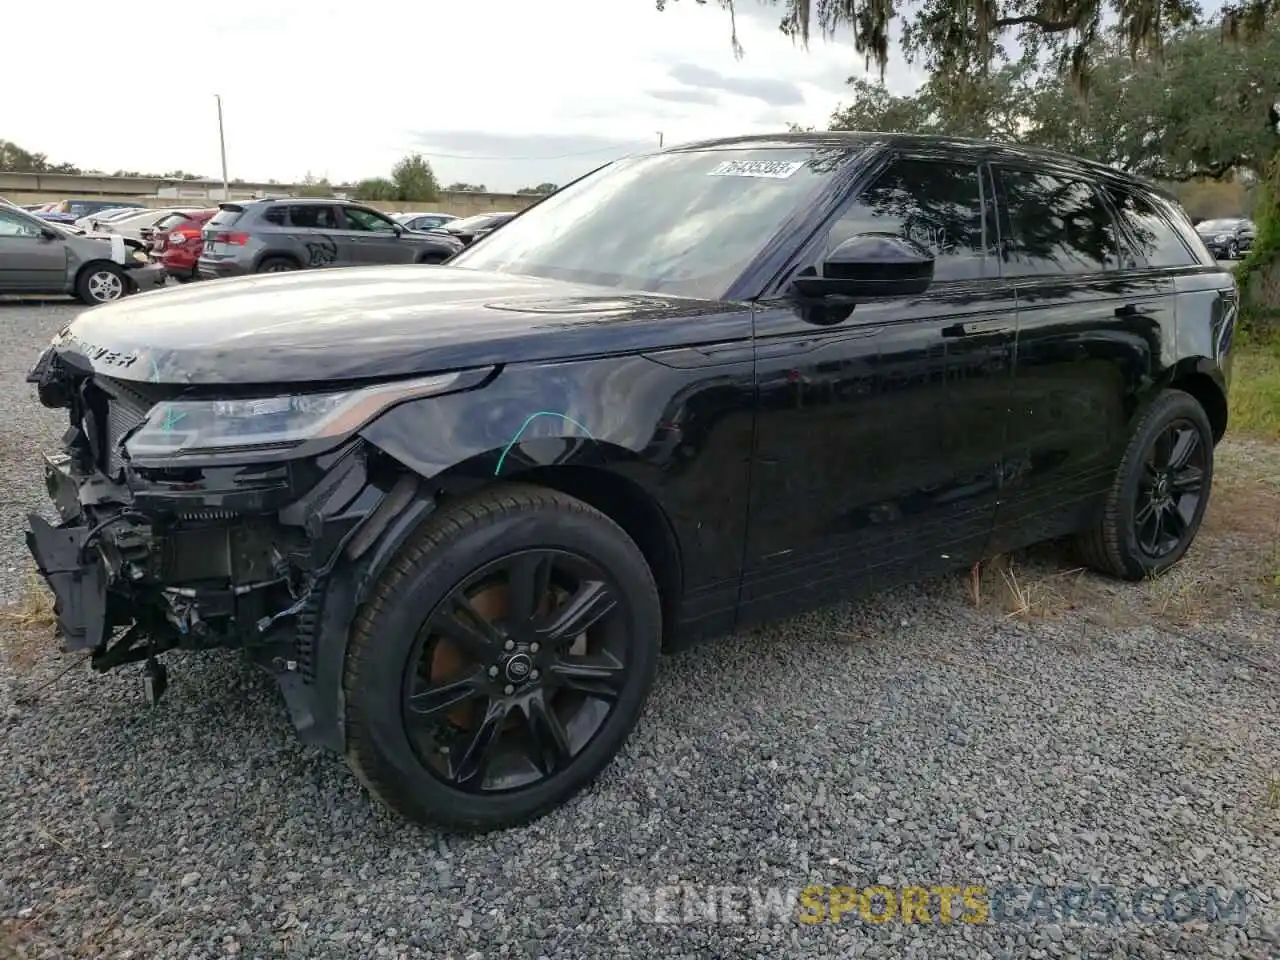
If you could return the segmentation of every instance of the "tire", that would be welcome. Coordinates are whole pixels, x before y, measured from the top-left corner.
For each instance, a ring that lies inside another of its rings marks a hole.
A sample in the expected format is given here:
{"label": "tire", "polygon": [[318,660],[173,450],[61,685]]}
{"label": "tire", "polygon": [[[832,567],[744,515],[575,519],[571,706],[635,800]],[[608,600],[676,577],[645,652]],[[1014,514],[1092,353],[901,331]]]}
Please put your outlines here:
{"label": "tire", "polygon": [[263,259],[258,265],[255,271],[257,273],[263,273],[286,272],[301,269],[299,265],[294,261],[287,257],[271,256]]}
{"label": "tire", "polygon": [[[557,491],[514,483],[494,488],[441,509],[396,555],[371,592],[351,631],[343,683],[348,764],[376,798],[410,821],[476,832],[517,825],[549,812],[594,780],[619,750],[637,720],[654,680],[662,628],[659,597],[652,572],[638,547],[615,523],[589,505]],[[492,630],[497,615],[515,612],[516,591],[500,569],[508,565],[547,571],[521,577],[542,613],[506,634]],[[465,594],[469,610],[488,618],[480,629],[456,605]],[[598,574],[574,580],[565,570],[594,570]],[[492,734],[493,749],[483,747],[486,733]],[[480,644],[480,656],[466,652]]]}
{"label": "tire", "polygon": [[1096,527],[1080,534],[1075,544],[1082,562],[1096,570],[1131,582],[1158,575],[1179,561],[1193,543],[1209,500],[1212,485],[1214,456],[1214,435],[1205,411],[1192,396],[1181,390],[1167,389],[1159,395],[1137,421]]}
{"label": "tire", "polygon": [[449,258],[449,254],[439,253],[427,253],[420,257],[418,261],[419,264],[434,265],[438,265],[443,263]]}
{"label": "tire", "polygon": [[116,264],[104,261],[89,264],[82,269],[76,278],[75,289],[75,297],[85,304],[94,305],[114,302],[129,294],[129,282],[123,270]]}

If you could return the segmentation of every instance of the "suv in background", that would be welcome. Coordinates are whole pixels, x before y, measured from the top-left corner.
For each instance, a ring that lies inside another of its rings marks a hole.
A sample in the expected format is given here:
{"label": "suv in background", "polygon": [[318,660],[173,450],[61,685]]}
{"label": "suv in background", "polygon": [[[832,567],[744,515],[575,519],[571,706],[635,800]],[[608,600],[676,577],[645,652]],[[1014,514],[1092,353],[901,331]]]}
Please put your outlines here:
{"label": "suv in background", "polygon": [[1239,258],[1251,248],[1256,234],[1256,227],[1252,220],[1241,218],[1219,218],[1201,221],[1196,226],[1196,231],[1215,258],[1231,260]]}
{"label": "suv in background", "polygon": [[289,198],[222,204],[203,229],[204,246],[197,264],[198,277],[205,279],[312,268],[411,263],[441,264],[463,248],[461,241],[438,233],[412,232],[380,212],[352,202],[335,199],[309,199]]}

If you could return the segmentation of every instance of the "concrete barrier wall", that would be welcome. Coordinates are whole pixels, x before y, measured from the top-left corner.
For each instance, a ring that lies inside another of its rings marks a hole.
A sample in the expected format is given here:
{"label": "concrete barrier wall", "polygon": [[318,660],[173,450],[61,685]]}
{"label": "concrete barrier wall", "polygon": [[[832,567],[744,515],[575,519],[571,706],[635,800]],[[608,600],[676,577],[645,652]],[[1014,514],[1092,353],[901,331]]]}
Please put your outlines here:
{"label": "concrete barrier wall", "polygon": [[[16,204],[31,204],[71,198],[115,198],[157,208],[177,206],[215,206],[222,193],[222,181],[171,181],[147,178],[124,178],[0,172],[0,196]],[[371,202],[371,206],[388,212],[415,211],[438,211],[463,217],[492,212],[523,210],[540,198],[526,195],[496,193],[442,192],[439,199],[433,203]],[[298,185],[254,183],[231,184],[232,200],[252,199],[258,193],[274,196],[288,195],[301,189]],[[177,195],[156,196],[161,190],[172,191]],[[335,186],[335,192],[345,192],[341,186]]]}

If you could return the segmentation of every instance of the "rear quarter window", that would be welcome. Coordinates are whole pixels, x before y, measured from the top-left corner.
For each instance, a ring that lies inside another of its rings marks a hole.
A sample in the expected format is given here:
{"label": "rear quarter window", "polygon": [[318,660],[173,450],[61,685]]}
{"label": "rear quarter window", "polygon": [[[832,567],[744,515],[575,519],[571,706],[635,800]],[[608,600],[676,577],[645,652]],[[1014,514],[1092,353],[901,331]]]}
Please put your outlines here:
{"label": "rear quarter window", "polygon": [[242,216],[244,211],[241,209],[238,208],[234,209],[221,209],[208,221],[207,226],[212,228],[225,227],[230,227]]}
{"label": "rear quarter window", "polygon": [[1152,202],[1137,194],[1110,187],[1108,193],[1126,232],[1140,255],[1151,267],[1172,267],[1196,265],[1198,258],[1171,221],[1167,211],[1162,211]]}

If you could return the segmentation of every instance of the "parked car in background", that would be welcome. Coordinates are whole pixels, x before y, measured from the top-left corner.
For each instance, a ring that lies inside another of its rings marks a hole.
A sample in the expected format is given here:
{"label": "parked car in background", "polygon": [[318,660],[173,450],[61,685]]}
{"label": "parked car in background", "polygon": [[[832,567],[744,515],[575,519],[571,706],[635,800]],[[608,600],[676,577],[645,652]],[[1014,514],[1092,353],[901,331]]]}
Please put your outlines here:
{"label": "parked car in background", "polygon": [[217,213],[206,223],[202,233],[204,246],[198,261],[198,275],[204,279],[312,268],[404,263],[441,264],[463,248],[462,242],[441,233],[413,232],[378,211],[354,202],[335,199],[284,198],[220,204]]}
{"label": "parked car in background", "polygon": [[1256,236],[1256,226],[1252,220],[1245,218],[1220,218],[1200,221],[1195,228],[1197,233],[1217,259],[1237,259],[1250,249]]}
{"label": "parked car in background", "polygon": [[516,216],[516,212],[498,212],[478,215],[460,219],[456,219],[447,223],[439,229],[458,239],[465,245],[469,245],[480,237],[493,231]]}
{"label": "parked car in background", "polygon": [[69,199],[53,203],[48,209],[39,213],[42,218],[55,222],[73,223],[80,218],[109,209],[128,207],[143,209],[144,205],[140,203],[115,200],[89,199]]}
{"label": "parked car in background", "polygon": [[115,233],[128,237],[145,241],[149,244],[155,224],[169,215],[174,213],[189,214],[200,208],[184,206],[180,207],[144,209],[100,223],[95,220],[93,230],[98,232]]}
{"label": "parked car in background", "polygon": [[459,218],[451,214],[435,212],[406,212],[393,215],[393,219],[410,230],[423,231],[440,227]]}
{"label": "parked car in background", "polygon": [[117,207],[107,208],[81,217],[74,222],[74,226],[85,231],[92,231],[100,224],[107,223],[117,218],[137,216],[141,209],[137,207]]}
{"label": "parked car in background", "polygon": [[[940,576],[1048,539],[1071,537],[1085,565],[1135,583],[1164,573],[1191,548],[1211,495],[1215,448],[1227,428],[1230,354],[1240,297],[1234,277],[1210,256],[1172,194],[1100,164],[1026,147],[939,137],[826,132],[710,141],[618,160],[578,179],[438,268],[385,267],[236,280],[82,312],[42,355],[30,376],[44,405],[68,411],[64,449],[44,467],[59,526],[32,512],[27,542],[54,595],[66,650],[90,650],[95,668],[148,660],[169,649],[239,648],[275,674],[300,734],[344,757],[373,795],[411,819],[484,830],[538,818],[590,783],[613,758],[642,714],[662,650],[804,612],[900,582]],[[224,204],[220,235],[279,207]]]}
{"label": "parked car in background", "polygon": [[60,224],[44,220],[37,215],[10,205],[0,206],[0,293],[64,293],[73,295],[87,304],[107,303],[133,292],[156,288],[166,281],[163,268],[125,238],[77,235]]}
{"label": "parked car in background", "polygon": [[169,276],[181,281],[198,280],[197,262],[203,247],[202,228],[217,212],[217,207],[184,213],[171,213],[155,224],[151,248],[153,257],[161,262]]}

